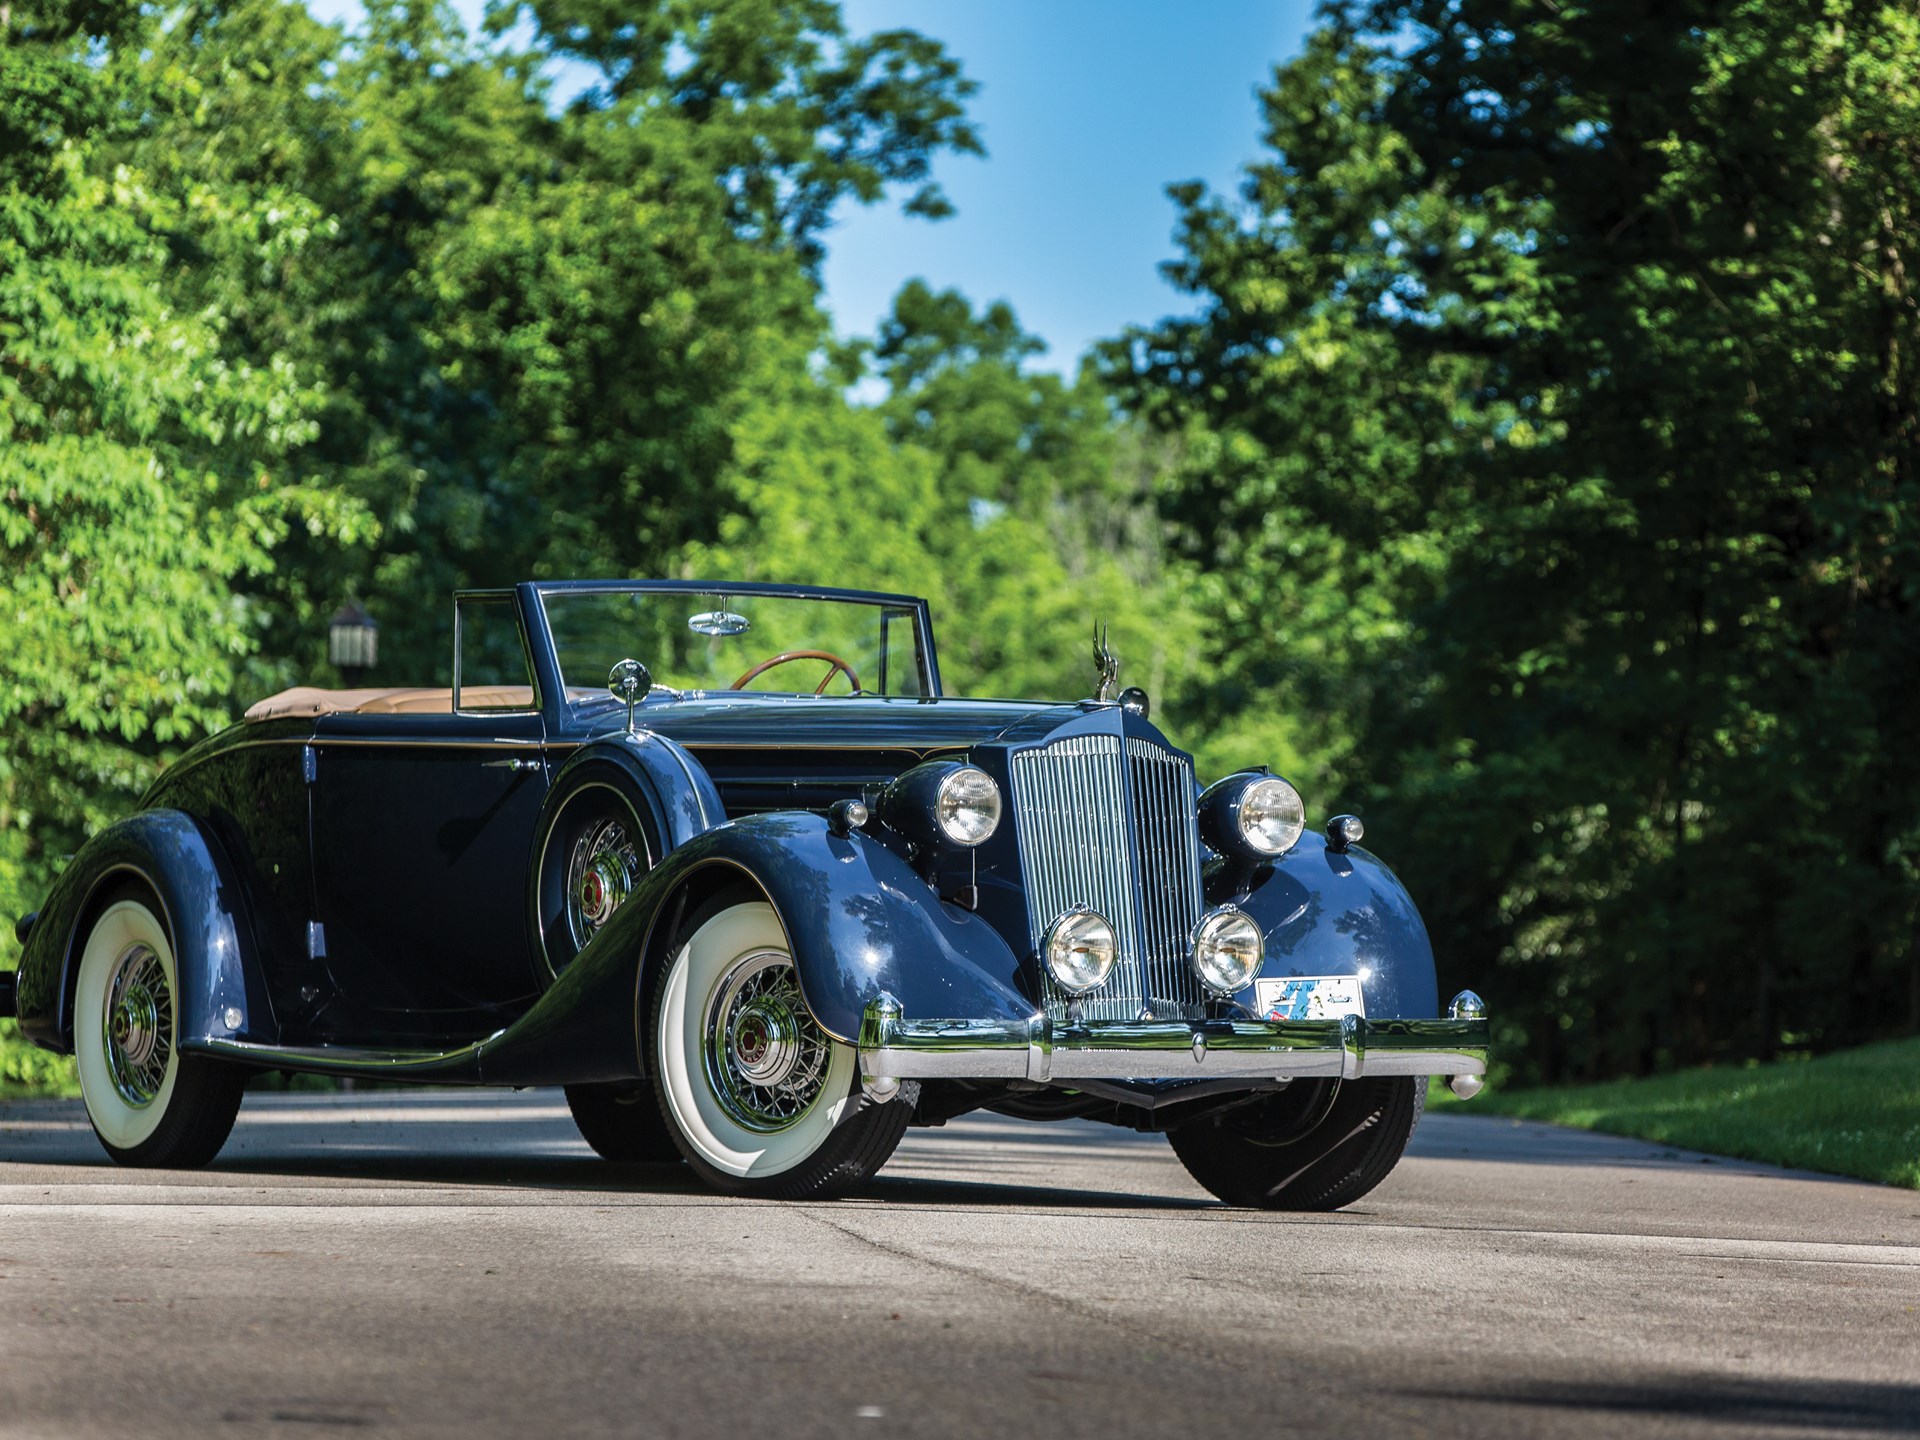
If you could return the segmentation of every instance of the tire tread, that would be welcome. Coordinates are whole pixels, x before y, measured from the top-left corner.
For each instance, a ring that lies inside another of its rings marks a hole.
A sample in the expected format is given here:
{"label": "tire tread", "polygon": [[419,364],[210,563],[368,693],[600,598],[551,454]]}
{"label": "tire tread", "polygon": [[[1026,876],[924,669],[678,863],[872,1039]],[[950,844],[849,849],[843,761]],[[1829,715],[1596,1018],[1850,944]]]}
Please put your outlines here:
{"label": "tire tread", "polygon": [[1324,1120],[1297,1141],[1281,1145],[1260,1145],[1217,1120],[1199,1120],[1169,1134],[1173,1149],[1196,1181],[1228,1205],[1292,1211],[1330,1211],[1354,1202],[1375,1189],[1396,1166],[1424,1112],[1425,1077],[1344,1081]]}

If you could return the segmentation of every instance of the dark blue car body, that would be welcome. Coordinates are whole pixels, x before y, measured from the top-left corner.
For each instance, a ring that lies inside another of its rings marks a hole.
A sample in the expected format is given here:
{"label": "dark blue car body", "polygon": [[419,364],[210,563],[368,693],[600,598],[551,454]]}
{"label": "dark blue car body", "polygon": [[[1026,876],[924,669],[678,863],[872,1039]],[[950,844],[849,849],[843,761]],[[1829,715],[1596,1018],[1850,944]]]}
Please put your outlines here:
{"label": "dark blue car body", "polygon": [[[729,594],[857,598],[916,608],[926,645],[925,695],[654,694],[630,715],[614,696],[564,687],[544,607],[570,586],[528,583],[512,589],[538,703],[522,713],[369,714],[346,711],[245,721],[198,744],[168,768],[134,813],[97,834],[67,868],[28,930],[13,1000],[23,1032],[48,1049],[73,1048],[75,959],[91,907],[120,880],[136,877],[158,897],[179,960],[178,1049],[267,1069],[503,1085],[611,1083],[646,1076],[645,998],[686,917],[716,894],[748,886],[771,902],[787,934],[808,1010],[829,1036],[859,1046],[868,1077],[920,1079],[923,1122],[1046,1088],[1114,1106],[1108,1117],[1141,1124],[1174,1092],[1259,1077],[1480,1073],[1486,1025],[1477,1008],[1442,1014],[1429,939],[1405,888],[1376,856],[1308,829],[1284,856],[1255,862],[1195,845],[1193,765],[1136,705],[1094,700],[1050,705],[950,698],[942,693],[924,601],[808,587],[728,585]],[[1050,754],[1114,754],[1114,794],[1125,808],[1126,905],[1139,950],[1114,996],[1069,1004],[1048,982],[1032,895],[1046,847],[1073,846],[1073,817],[1022,798]],[[536,842],[551,793],[589,772],[629,797],[648,835],[652,866],[605,925],[558,974],[542,960]],[[1256,1014],[1253,993],[1208,995],[1186,977],[1182,946],[1197,907],[1235,906],[1258,924],[1266,950],[1258,978],[1356,976],[1365,1017],[1328,1022]],[[913,767],[948,758],[980,767],[1013,797],[1011,819],[975,850],[933,848],[885,824],[878,799]],[[1198,896],[1167,902],[1160,874],[1184,845],[1198,853]],[[836,821],[832,807],[849,800],[875,808],[864,826]]]}

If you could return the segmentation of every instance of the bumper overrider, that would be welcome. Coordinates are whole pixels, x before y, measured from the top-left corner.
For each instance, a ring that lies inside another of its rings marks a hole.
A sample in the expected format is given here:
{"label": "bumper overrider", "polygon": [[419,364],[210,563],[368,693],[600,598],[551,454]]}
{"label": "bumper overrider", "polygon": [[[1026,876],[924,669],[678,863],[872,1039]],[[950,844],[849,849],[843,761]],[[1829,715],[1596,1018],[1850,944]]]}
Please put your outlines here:
{"label": "bumper overrider", "polygon": [[892,1098],[901,1080],[1006,1078],[1048,1083],[1085,1079],[1277,1079],[1441,1075],[1463,1099],[1479,1092],[1486,1069],[1490,1030],[1483,1003],[1471,992],[1461,992],[1442,1019],[1367,1019],[1356,1015],[1318,1020],[1253,1021],[1237,1020],[1056,1023],[1042,1012],[1025,1021],[908,1020],[893,997],[883,993],[866,1006],[858,1043],[860,1066],[868,1091],[877,1101]]}

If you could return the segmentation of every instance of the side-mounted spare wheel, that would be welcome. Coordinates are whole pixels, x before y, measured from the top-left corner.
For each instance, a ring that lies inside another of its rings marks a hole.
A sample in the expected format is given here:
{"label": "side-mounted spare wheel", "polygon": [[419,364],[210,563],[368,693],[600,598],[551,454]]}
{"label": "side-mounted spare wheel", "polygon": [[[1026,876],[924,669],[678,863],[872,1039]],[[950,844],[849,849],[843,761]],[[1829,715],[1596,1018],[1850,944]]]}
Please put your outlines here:
{"label": "side-mounted spare wheel", "polygon": [[83,1098],[95,1133],[112,1159],[130,1166],[193,1168],[209,1163],[225,1144],[237,1116],[247,1072],[241,1068],[178,1052],[179,979],[175,952],[156,899],[144,884],[116,887],[93,912],[81,943],[74,1004],[74,1046]]}
{"label": "side-mounted spare wheel", "polygon": [[1354,1080],[1297,1081],[1272,1095],[1195,1120],[1169,1134],[1173,1148],[1194,1179],[1227,1204],[1279,1210],[1328,1211],[1353,1202],[1377,1187],[1398,1162],[1424,1110],[1426,1077],[1377,1077]]}
{"label": "side-mounted spare wheel", "polygon": [[582,767],[563,778],[546,800],[536,832],[531,895],[533,940],[548,973],[543,980],[555,979],[606,923],[661,855],[660,845],[646,803],[631,780],[611,764],[597,763]]}
{"label": "side-mounted spare wheel", "polygon": [[908,1085],[889,1103],[873,1103],[861,1089],[855,1048],[824,1033],[804,1004],[785,932],[772,906],[755,892],[737,890],[715,898],[692,913],[683,926],[652,998],[650,1059],[665,1120],[687,1162],[707,1183],[727,1193],[786,1199],[827,1198],[845,1193],[877,1172],[895,1149],[908,1123],[918,1086]]}

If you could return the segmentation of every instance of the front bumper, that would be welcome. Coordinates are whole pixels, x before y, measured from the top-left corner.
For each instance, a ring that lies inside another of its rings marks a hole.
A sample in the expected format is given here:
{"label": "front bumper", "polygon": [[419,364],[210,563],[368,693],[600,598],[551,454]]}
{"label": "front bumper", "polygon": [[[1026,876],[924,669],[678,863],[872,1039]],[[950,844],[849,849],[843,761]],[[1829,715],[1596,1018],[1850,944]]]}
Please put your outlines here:
{"label": "front bumper", "polygon": [[1299,1021],[1102,1022],[1068,1026],[1039,1013],[1025,1021],[907,1020],[892,997],[883,994],[866,1006],[858,1044],[861,1069],[873,1089],[891,1090],[885,1082],[912,1079],[1019,1079],[1047,1083],[1086,1079],[1275,1079],[1439,1075],[1462,1081],[1455,1090],[1473,1094],[1486,1070],[1489,1023],[1477,996],[1457,996],[1446,1019],[1366,1019],[1358,1016]]}

